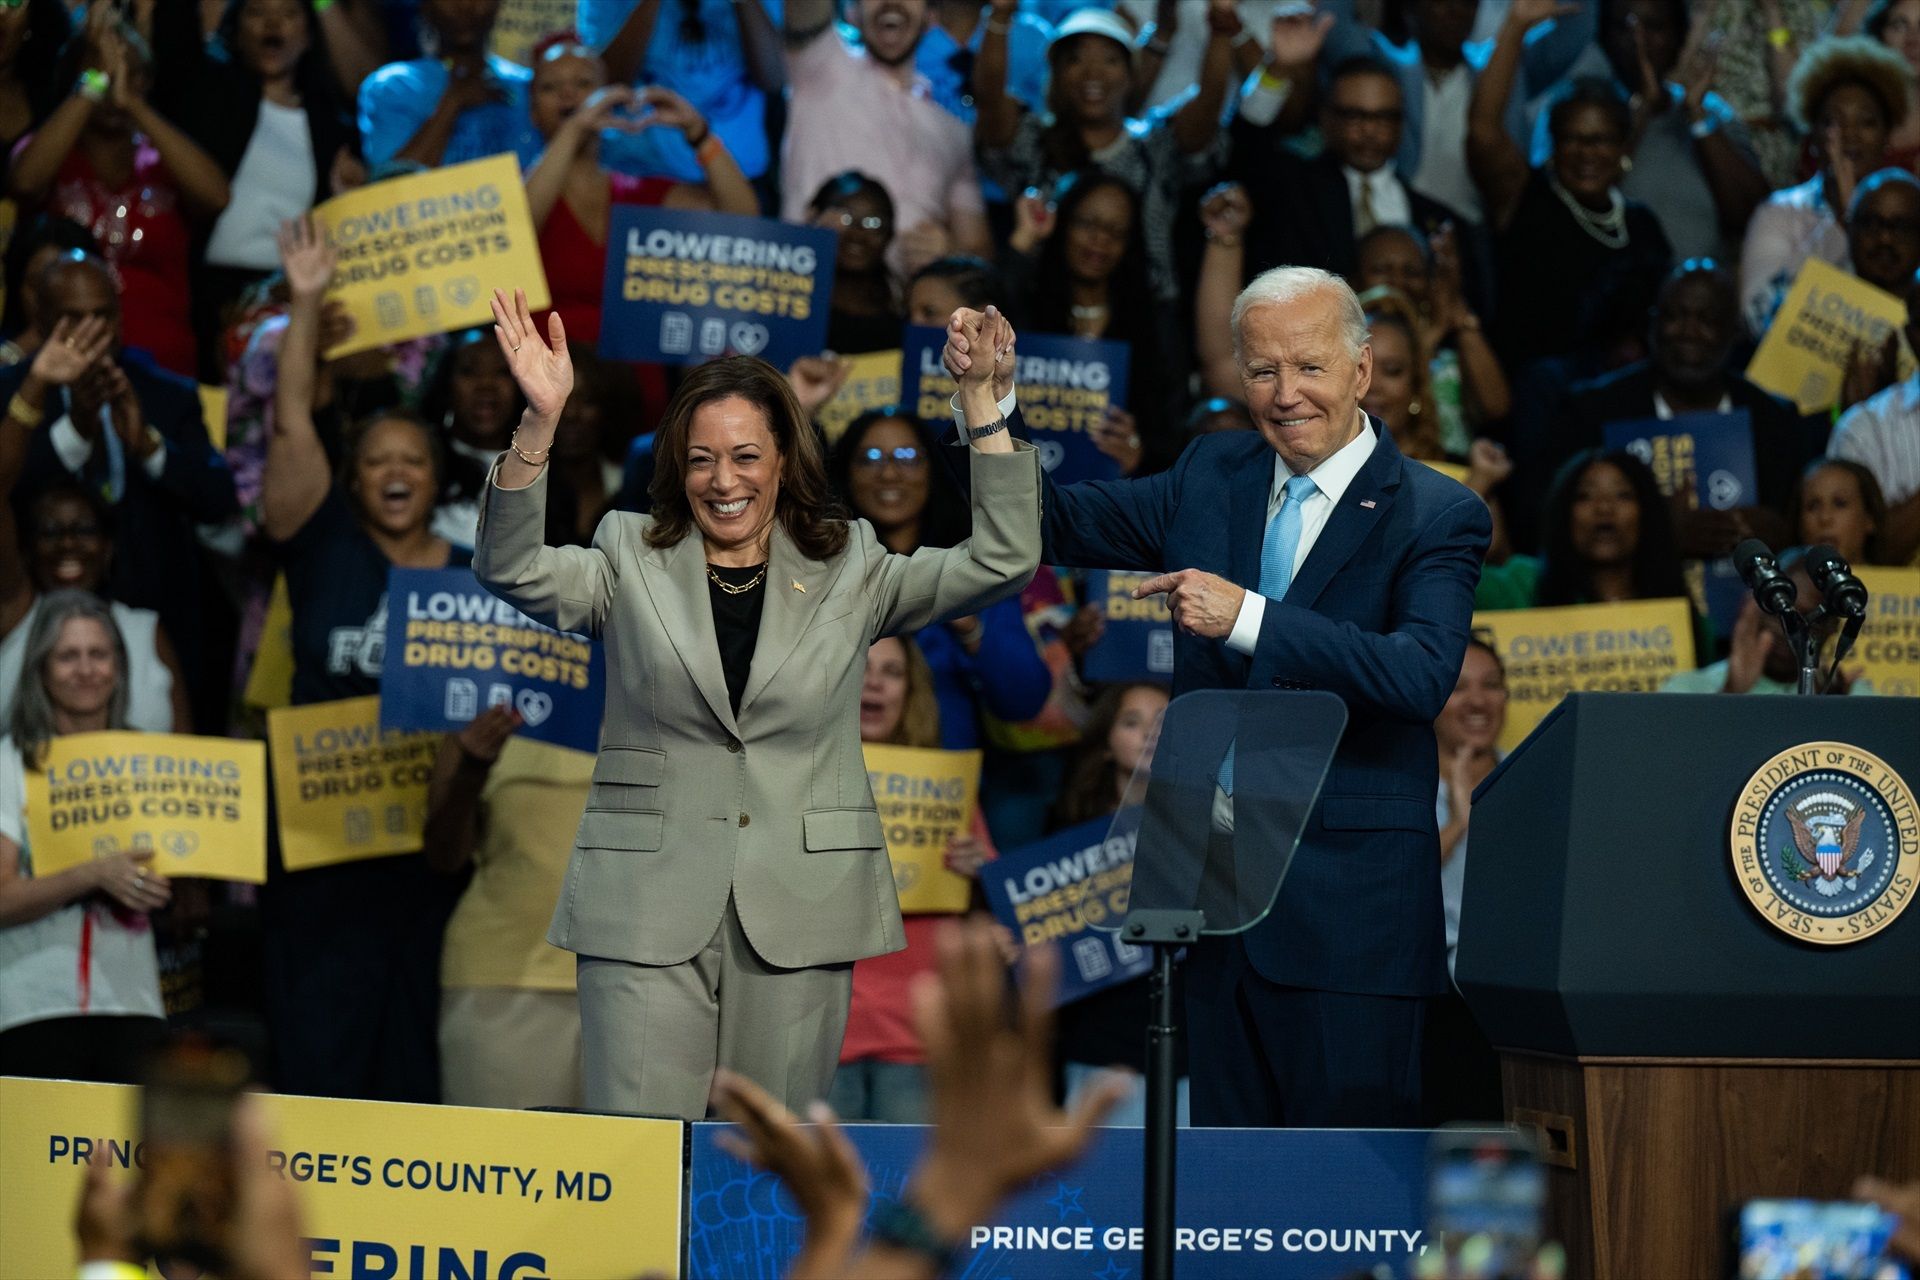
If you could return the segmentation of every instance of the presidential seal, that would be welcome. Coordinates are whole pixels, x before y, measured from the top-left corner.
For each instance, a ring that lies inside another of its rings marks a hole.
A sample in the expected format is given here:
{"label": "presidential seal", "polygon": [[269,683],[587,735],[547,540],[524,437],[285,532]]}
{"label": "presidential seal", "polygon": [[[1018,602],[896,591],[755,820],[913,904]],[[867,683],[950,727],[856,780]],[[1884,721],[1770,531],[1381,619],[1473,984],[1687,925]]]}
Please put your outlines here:
{"label": "presidential seal", "polygon": [[1911,902],[1920,868],[1920,820],[1911,788],[1882,759],[1853,746],[1835,742],[1815,742],[1792,747],[1764,763],[1746,783],[1735,806],[1731,830],[1731,853],[1736,880],[1761,916],[1781,931],[1807,942],[1836,946],[1866,939],[1891,924]]}

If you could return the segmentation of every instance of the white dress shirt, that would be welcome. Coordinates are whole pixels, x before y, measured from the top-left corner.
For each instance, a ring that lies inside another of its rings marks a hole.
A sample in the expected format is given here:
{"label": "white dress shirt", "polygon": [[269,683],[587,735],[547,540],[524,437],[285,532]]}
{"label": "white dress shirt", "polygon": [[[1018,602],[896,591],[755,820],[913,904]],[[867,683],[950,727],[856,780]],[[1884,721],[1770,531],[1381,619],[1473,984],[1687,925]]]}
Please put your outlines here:
{"label": "white dress shirt", "polygon": [[[1376,436],[1370,422],[1363,420],[1361,432],[1307,474],[1315,483],[1316,491],[1301,501],[1301,530],[1290,576],[1297,576],[1339,501],[1366,463],[1375,446]],[[1246,594],[1227,642],[1229,648],[1251,656],[1257,645],[1267,599],[1251,590]],[[1293,473],[1276,453],[1265,525],[1270,525],[1284,497],[1286,483]]]}
{"label": "white dress shirt", "polygon": [[1360,236],[1370,229],[1361,225],[1362,195],[1363,187],[1370,192],[1375,226],[1408,226],[1412,224],[1411,204],[1406,190],[1396,178],[1395,164],[1391,160],[1367,175],[1346,165],[1341,168],[1346,181],[1355,234]]}

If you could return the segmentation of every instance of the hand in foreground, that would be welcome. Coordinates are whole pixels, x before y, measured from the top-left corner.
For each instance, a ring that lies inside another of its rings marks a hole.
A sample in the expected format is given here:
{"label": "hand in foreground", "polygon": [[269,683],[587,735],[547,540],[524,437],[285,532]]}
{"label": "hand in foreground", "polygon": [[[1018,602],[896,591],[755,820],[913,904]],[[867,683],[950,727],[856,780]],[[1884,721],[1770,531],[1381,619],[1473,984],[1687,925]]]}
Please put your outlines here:
{"label": "hand in foreground", "polygon": [[71,317],[60,317],[47,339],[36,353],[30,366],[31,375],[50,385],[57,386],[71,385],[104,358],[113,345],[113,334],[107,321],[101,316],[87,316],[76,320]]}
{"label": "hand in foreground", "polygon": [[1199,209],[1200,217],[1209,242],[1229,247],[1236,245],[1254,216],[1251,202],[1243,187],[1236,183],[1220,183],[1203,195]]}
{"label": "hand in foreground", "polygon": [[1123,409],[1109,406],[1089,434],[1098,451],[1116,460],[1123,475],[1131,475],[1140,465],[1143,455],[1143,448],[1135,417]]}
{"label": "hand in foreground", "polygon": [[477,715],[455,735],[456,743],[467,760],[491,765],[496,762],[506,743],[524,722],[523,716],[511,705],[505,703],[488,707]]}
{"label": "hand in foreground", "polygon": [[1859,1178],[1852,1190],[1853,1198],[1868,1200],[1897,1215],[1900,1220],[1890,1244],[1891,1254],[1911,1263],[1920,1263],[1920,1181],[1901,1186],[1871,1176]]}
{"label": "hand in foreground", "polygon": [[81,1264],[111,1262],[138,1264],[143,1260],[134,1240],[136,1231],[132,1205],[133,1181],[112,1176],[108,1151],[103,1143],[88,1159],[74,1220],[74,1230]]}
{"label": "hand in foreground", "polygon": [[1231,633],[1246,595],[1246,590],[1215,575],[1193,568],[1152,577],[1133,590],[1135,600],[1163,592],[1177,628],[1203,637],[1224,638]]}
{"label": "hand in foreground", "polygon": [[295,300],[316,298],[325,292],[336,266],[337,254],[323,230],[309,213],[283,222],[277,237],[280,255],[290,292]]}
{"label": "hand in foreground", "polygon": [[1269,62],[1275,69],[1285,71],[1302,71],[1314,67],[1336,18],[1331,12],[1316,13],[1311,9],[1282,6],[1276,11],[1269,30]]}
{"label": "hand in foreground", "polygon": [[740,1129],[716,1135],[715,1142],[726,1152],[779,1178],[799,1206],[806,1223],[806,1241],[800,1258],[788,1273],[791,1277],[843,1275],[848,1257],[861,1232],[868,1199],[867,1172],[857,1152],[839,1128],[830,1107],[819,1101],[809,1108],[810,1125],[804,1125],[780,1103],[748,1079],[721,1068],[715,1075],[712,1098],[715,1111]]}
{"label": "hand in foreground", "polygon": [[1006,966],[990,920],[970,918],[944,925],[937,937],[938,972],[920,977],[912,990],[915,1022],[925,1048],[934,1131],[907,1195],[945,1241],[961,1241],[971,1226],[989,1221],[1002,1202],[1035,1177],[1073,1162],[1086,1150],[1094,1130],[1125,1090],[1125,1082],[1114,1078],[1089,1091],[1070,1115],[1053,1104],[1051,1082],[1052,1008],[1059,962],[1052,948],[1030,951],[1014,1017],[1009,1017]]}
{"label": "hand in foreground", "polygon": [[495,288],[491,301],[495,334],[513,376],[526,401],[529,413],[551,426],[556,423],[573,386],[574,374],[563,323],[557,310],[550,312],[547,337],[543,340],[536,330],[524,290],[516,288],[510,300],[504,290]]}

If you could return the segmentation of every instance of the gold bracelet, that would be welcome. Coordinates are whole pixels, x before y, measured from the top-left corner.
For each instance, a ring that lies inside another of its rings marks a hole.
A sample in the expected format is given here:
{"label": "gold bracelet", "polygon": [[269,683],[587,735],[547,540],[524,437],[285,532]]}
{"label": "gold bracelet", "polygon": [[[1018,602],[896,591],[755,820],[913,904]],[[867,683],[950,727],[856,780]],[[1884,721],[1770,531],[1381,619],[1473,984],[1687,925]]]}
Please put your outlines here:
{"label": "gold bracelet", "polygon": [[545,448],[536,451],[533,456],[519,447],[517,440],[517,428],[510,438],[509,448],[519,460],[525,464],[536,468],[545,466],[549,460],[551,448],[551,441]]}
{"label": "gold bracelet", "polygon": [[40,424],[42,413],[29,404],[21,393],[16,392],[8,405],[7,417],[20,424],[29,431],[36,429]]}

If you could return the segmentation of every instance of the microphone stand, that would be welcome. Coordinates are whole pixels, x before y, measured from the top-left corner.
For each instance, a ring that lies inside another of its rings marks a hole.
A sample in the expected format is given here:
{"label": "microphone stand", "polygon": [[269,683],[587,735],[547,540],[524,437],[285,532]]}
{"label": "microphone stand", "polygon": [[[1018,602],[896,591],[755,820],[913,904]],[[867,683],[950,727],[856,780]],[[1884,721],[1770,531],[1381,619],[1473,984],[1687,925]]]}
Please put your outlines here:
{"label": "microphone stand", "polygon": [[1798,694],[1804,696],[1818,694],[1820,652],[1824,641],[1819,627],[1827,615],[1825,605],[1815,607],[1810,616],[1803,616],[1796,609],[1780,616],[1781,624],[1798,663]]}

